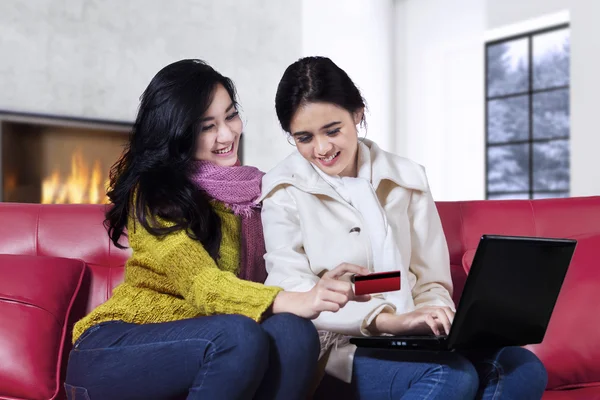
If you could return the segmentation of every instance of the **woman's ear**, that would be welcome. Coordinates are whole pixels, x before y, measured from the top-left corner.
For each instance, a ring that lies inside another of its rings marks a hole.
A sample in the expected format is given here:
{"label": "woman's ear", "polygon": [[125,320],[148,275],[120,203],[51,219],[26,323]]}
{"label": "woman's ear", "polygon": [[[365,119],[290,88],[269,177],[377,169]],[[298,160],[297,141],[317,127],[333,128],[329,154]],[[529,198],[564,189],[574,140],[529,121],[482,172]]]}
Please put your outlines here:
{"label": "woman's ear", "polygon": [[361,107],[361,108],[357,110],[353,113],[354,121],[355,125],[359,125],[363,120],[364,112],[364,107]]}

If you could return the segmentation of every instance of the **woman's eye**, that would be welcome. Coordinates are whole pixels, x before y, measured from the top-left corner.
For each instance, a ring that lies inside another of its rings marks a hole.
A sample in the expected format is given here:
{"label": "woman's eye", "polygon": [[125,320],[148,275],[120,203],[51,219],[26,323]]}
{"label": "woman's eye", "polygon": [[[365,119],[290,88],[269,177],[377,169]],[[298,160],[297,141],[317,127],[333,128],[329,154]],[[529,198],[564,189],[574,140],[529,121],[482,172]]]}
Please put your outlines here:
{"label": "woman's eye", "polygon": [[310,141],[312,137],[310,136],[302,136],[298,138],[298,141],[301,143],[306,143],[310,142]]}
{"label": "woman's eye", "polygon": [[235,119],[239,114],[239,112],[237,111],[227,116],[226,119],[229,121]]}
{"label": "woman's eye", "polygon": [[203,132],[209,131],[210,130],[216,126],[214,124],[210,124],[212,125],[202,127],[201,130]]}
{"label": "woman's eye", "polygon": [[326,132],[328,133],[326,134],[331,136],[336,134],[340,132],[340,128],[336,128],[336,129]]}

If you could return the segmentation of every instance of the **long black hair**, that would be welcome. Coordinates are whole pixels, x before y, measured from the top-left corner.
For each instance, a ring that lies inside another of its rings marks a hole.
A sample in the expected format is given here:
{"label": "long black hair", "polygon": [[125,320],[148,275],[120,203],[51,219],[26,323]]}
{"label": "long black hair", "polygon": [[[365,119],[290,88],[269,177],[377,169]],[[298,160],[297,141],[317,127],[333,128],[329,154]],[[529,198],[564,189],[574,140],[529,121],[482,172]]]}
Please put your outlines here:
{"label": "long black hair", "polygon": [[[275,101],[275,106],[278,119],[283,130],[289,133],[291,120],[299,107],[307,103],[321,102],[334,104],[352,113],[356,112],[366,107],[365,101],[357,87],[344,70],[337,66],[330,58],[313,56],[302,58],[290,65],[284,72],[277,89]],[[361,124],[366,125],[365,118],[363,113]]]}
{"label": "long black hair", "polygon": [[[201,242],[213,259],[217,260],[222,236],[220,219],[210,204],[210,198],[194,185],[189,178],[195,159],[199,122],[211,103],[216,86],[221,84],[227,91],[237,107],[235,86],[229,78],[223,76],[202,60],[189,59],[176,62],[165,67],[156,74],[142,95],[137,117],[129,137],[129,141],[121,157],[111,168],[108,196],[112,204],[107,210],[105,223],[110,238],[117,248],[125,248],[119,242],[130,217],[135,219],[151,234],[160,236],[184,229],[190,237]],[[159,219],[166,220],[170,224],[161,224]]]}

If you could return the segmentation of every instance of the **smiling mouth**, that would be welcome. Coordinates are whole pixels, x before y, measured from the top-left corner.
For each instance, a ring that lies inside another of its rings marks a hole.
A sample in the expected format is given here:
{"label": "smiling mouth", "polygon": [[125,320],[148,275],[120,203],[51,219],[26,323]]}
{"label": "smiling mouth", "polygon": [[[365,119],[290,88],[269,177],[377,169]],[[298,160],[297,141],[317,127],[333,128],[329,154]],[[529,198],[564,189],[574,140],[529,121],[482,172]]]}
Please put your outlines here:
{"label": "smiling mouth", "polygon": [[232,142],[228,147],[223,149],[212,151],[213,154],[220,155],[226,155],[232,152],[234,144]]}
{"label": "smiling mouth", "polygon": [[321,164],[326,165],[324,166],[329,166],[335,163],[340,153],[340,151],[338,151],[327,157],[319,157],[317,158]]}

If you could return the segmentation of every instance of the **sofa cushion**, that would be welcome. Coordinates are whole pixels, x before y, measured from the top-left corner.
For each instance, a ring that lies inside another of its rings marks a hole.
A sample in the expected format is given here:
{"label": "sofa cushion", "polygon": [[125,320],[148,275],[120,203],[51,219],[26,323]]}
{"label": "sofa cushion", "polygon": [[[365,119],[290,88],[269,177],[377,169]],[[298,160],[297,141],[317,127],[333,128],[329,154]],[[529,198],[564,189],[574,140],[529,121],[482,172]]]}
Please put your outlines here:
{"label": "sofa cushion", "polygon": [[[600,302],[600,264],[598,254],[600,247],[600,234],[593,234],[571,237],[578,241],[576,249],[551,318],[544,340],[541,344],[528,346],[543,362],[548,372],[548,389],[600,386],[600,347],[597,342],[600,337],[600,321],[597,317],[596,307]],[[476,250],[468,250],[463,257],[463,266],[468,274]]]}
{"label": "sofa cushion", "polygon": [[573,390],[548,390],[543,394],[542,400],[600,400],[600,385],[595,387],[589,387],[581,388]]}
{"label": "sofa cushion", "polygon": [[468,249],[464,254],[462,258],[462,266],[464,270],[464,271],[468,276],[476,251],[476,249]]}
{"label": "sofa cushion", "polygon": [[81,285],[84,276],[85,264],[79,260],[51,257],[0,254],[0,361],[0,398],[55,399],[60,390],[60,369],[62,358],[63,345],[68,331],[68,318],[72,305]]}

